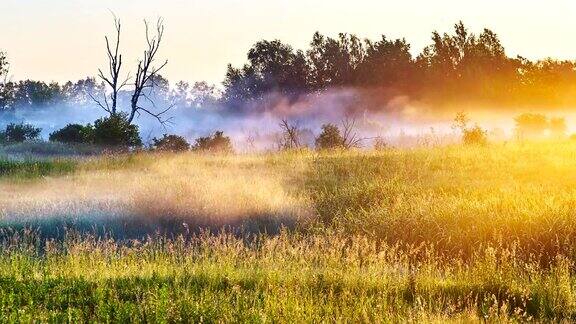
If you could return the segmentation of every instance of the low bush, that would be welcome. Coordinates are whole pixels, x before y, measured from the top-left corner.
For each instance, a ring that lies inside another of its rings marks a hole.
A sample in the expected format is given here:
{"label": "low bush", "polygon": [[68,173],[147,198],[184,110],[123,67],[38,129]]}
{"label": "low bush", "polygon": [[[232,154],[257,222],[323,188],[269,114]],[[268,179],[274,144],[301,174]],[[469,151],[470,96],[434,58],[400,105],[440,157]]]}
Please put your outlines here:
{"label": "low bush", "polygon": [[37,128],[31,125],[22,123],[18,124],[14,123],[9,123],[6,127],[4,131],[0,131],[0,143],[18,143],[26,141],[34,140],[38,139],[42,128]]}
{"label": "low bush", "polygon": [[170,135],[164,134],[162,138],[158,139],[157,138],[153,138],[152,150],[158,151],[179,152],[188,151],[190,148],[190,144],[186,140],[186,139],[181,136],[175,135]]}
{"label": "low bush", "polygon": [[67,126],[54,132],[49,135],[49,140],[53,142],[68,143],[92,143],[94,139],[94,127],[90,124],[86,125],[86,126],[78,124],[68,124]]}
{"label": "low bush", "polygon": [[127,117],[125,113],[120,113],[110,116],[101,118],[95,121],[94,126],[94,144],[104,146],[119,148],[136,148],[142,146],[142,141],[139,135],[139,131],[138,126],[128,122]]}
{"label": "low bush", "polygon": [[195,151],[199,151],[221,153],[233,153],[233,147],[230,138],[224,135],[222,131],[216,131],[213,135],[196,139],[195,144],[193,148]]}
{"label": "low bush", "polygon": [[488,141],[487,138],[487,132],[477,125],[473,127],[468,129],[464,129],[463,132],[463,143],[466,145],[486,145]]}
{"label": "low bush", "polygon": [[316,148],[322,150],[331,149],[344,148],[344,142],[345,142],[344,138],[341,134],[339,128],[333,124],[330,123],[322,125],[322,131],[320,135],[316,138],[315,142]]}

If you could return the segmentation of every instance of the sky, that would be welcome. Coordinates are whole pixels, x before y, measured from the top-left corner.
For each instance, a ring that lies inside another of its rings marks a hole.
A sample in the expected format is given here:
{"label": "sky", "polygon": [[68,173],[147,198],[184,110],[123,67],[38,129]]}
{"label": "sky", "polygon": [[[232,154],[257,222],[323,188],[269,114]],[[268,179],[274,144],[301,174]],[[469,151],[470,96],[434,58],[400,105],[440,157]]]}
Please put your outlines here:
{"label": "sky", "polygon": [[132,70],[145,45],[143,19],[156,20],[159,16],[164,19],[166,27],[164,42],[159,55],[170,62],[162,74],[173,83],[180,80],[192,82],[204,80],[218,85],[222,82],[228,62],[240,67],[246,60],[246,53],[255,42],[264,39],[279,39],[299,49],[305,49],[315,31],[334,36],[341,32],[353,33],[363,38],[377,39],[383,34],[390,38],[405,38],[411,45],[414,54],[430,43],[431,31],[436,30],[442,32],[451,31],[453,24],[461,20],[475,33],[487,27],[499,34],[509,56],[521,55],[531,59],[550,57],[576,60],[576,0],[535,1],[531,0],[485,0],[481,1],[443,0],[410,0],[396,1],[374,0],[203,0],[0,0],[0,51],[5,51],[11,64],[10,73],[12,80],[31,79],[62,82],[97,75],[97,68],[106,66],[104,35],[113,33],[112,11],[120,18],[123,24],[122,49],[127,70]]}

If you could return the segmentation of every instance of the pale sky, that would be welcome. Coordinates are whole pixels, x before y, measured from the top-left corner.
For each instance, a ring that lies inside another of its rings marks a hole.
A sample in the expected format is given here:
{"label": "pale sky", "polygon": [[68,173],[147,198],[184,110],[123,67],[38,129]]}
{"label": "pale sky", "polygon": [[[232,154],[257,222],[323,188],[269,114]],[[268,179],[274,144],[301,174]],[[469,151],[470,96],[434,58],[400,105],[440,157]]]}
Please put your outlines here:
{"label": "pale sky", "polygon": [[246,60],[246,54],[251,45],[262,39],[279,39],[298,48],[306,48],[315,30],[330,35],[347,32],[374,39],[383,34],[393,38],[404,37],[409,41],[415,54],[429,43],[432,30],[451,31],[452,25],[461,19],[475,33],[487,26],[499,35],[509,55],[520,54],[532,59],[550,57],[576,59],[576,0],[535,1],[531,0],[492,0],[474,1],[452,0],[405,0],[399,1],[357,0],[353,1],[337,0],[125,0],[0,0],[0,50],[8,54],[13,80],[30,78],[51,81],[75,80],[96,75],[98,67],[105,67],[104,35],[113,31],[111,11],[122,19],[124,29],[122,46],[127,67],[134,71],[134,63],[144,47],[143,18],[154,20],[161,15],[165,19],[166,33],[160,56],[170,61],[163,74],[173,83],[179,80],[194,81],[205,80],[218,85],[223,79],[227,63],[241,66]]}

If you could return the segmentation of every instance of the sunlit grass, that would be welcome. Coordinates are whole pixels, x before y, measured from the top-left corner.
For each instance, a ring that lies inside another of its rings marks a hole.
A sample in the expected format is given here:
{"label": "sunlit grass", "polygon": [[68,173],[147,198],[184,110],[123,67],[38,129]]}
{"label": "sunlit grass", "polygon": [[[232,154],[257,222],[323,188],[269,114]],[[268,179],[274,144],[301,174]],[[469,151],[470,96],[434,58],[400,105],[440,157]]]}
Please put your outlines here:
{"label": "sunlit grass", "polygon": [[[0,254],[0,315],[8,319],[127,321],[260,321],[301,322],[340,321],[463,321],[487,319],[497,321],[572,320],[576,318],[575,236],[576,232],[576,142],[493,145],[485,147],[452,147],[374,152],[305,152],[236,156],[138,154],[76,161],[74,170],[64,174],[54,173],[26,181],[0,180],[0,212],[3,216],[3,245]],[[25,226],[36,228],[34,233],[22,234]]]}

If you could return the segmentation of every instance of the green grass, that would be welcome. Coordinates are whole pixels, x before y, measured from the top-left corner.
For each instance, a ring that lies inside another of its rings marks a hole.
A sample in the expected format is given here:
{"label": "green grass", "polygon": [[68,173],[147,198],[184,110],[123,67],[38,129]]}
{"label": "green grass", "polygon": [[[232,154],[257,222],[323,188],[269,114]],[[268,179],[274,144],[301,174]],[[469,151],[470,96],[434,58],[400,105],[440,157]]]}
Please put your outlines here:
{"label": "green grass", "polygon": [[0,177],[8,177],[14,179],[32,179],[52,175],[56,176],[73,172],[76,168],[77,163],[71,160],[26,160],[22,161],[6,160],[0,160]]}
{"label": "green grass", "polygon": [[[287,153],[245,157],[182,155],[130,155],[81,160],[67,173],[83,175],[69,185],[81,184],[92,177],[125,176],[103,184],[105,188],[120,180],[137,184],[156,184],[155,173],[164,181],[147,189],[141,204],[166,204],[166,210],[186,216],[187,208],[210,206],[213,201],[198,200],[198,204],[187,204],[194,196],[216,188],[231,190],[241,184],[230,178],[236,176],[255,181],[276,176],[289,196],[312,216],[275,235],[247,231],[240,234],[205,232],[170,238],[150,232],[148,240],[117,240],[112,235],[99,238],[70,231],[66,239],[44,240],[40,234],[3,229],[0,236],[0,317],[8,321],[73,322],[430,322],[459,321],[576,321],[576,142],[481,147],[454,147],[376,152]],[[250,205],[250,210],[282,213],[284,207],[258,209],[258,199],[245,194],[235,205]],[[193,173],[193,169],[227,185],[207,188],[207,180]],[[237,192],[222,192],[212,199],[232,202]],[[173,199],[162,191],[165,184],[174,184]]]}
{"label": "green grass", "polygon": [[129,247],[105,240],[98,240],[88,237],[73,237],[62,243],[52,243],[40,254],[32,247],[12,241],[11,246],[0,254],[0,315],[6,319],[54,321],[95,321],[132,322],[136,321],[249,322],[391,321],[465,319],[575,319],[576,311],[569,260],[559,257],[549,268],[543,269],[536,263],[515,263],[513,251],[506,254],[490,249],[468,261],[454,259],[449,263],[440,262],[432,250],[423,258],[416,249],[406,250],[387,245],[378,246],[362,237],[342,237],[335,235],[299,235],[286,233],[275,237],[261,236],[249,241],[224,234],[196,236],[190,240],[172,240],[154,239]]}

